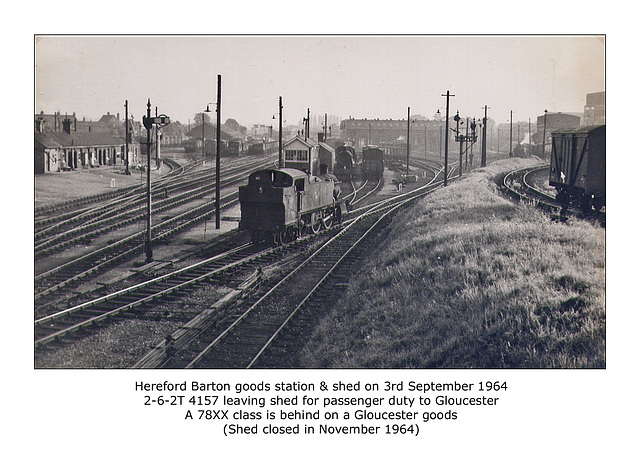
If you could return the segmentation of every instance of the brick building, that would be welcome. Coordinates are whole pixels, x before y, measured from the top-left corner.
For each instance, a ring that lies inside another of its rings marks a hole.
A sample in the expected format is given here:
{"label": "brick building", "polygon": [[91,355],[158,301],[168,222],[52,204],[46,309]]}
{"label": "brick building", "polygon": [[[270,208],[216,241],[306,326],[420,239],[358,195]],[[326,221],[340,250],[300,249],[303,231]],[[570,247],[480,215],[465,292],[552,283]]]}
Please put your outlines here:
{"label": "brick building", "polygon": [[408,128],[407,120],[357,119],[350,118],[342,121],[340,127],[343,139],[352,141],[357,151],[361,151],[363,146],[370,145],[385,146],[403,140],[406,148],[407,132],[409,128],[410,150],[412,154],[417,155],[436,154],[440,152],[445,125],[444,121],[419,119],[411,120]]}
{"label": "brick building", "polygon": [[591,93],[586,95],[586,103],[584,109],[583,125],[587,126],[594,125],[599,125],[606,124],[605,117],[605,110],[606,96],[604,90],[603,92]]}
{"label": "brick building", "polygon": [[[107,114],[101,122],[89,122],[77,120],[74,113],[70,118],[67,114],[63,117],[59,112],[49,115],[42,113],[35,115],[34,150],[34,174],[40,174],[53,171],[70,170],[106,165],[114,165],[125,164],[125,145],[124,128],[118,117]],[[129,145],[129,164],[137,163],[140,153],[140,147],[133,137]]]}

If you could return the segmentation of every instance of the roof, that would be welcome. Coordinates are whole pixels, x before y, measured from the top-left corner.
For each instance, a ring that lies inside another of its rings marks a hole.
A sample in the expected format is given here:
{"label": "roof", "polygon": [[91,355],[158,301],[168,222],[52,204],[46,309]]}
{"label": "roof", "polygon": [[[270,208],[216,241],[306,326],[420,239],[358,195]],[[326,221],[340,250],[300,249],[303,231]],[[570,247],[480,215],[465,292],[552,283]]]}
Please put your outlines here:
{"label": "roof", "polygon": [[314,147],[314,144],[310,143],[309,141],[305,141],[303,137],[299,135],[297,135],[290,139],[283,144],[283,146],[285,146],[289,145],[297,140],[310,148]]}
{"label": "roof", "polygon": [[590,133],[598,131],[605,131],[605,125],[592,125],[588,126],[582,126],[574,128],[566,129],[561,129],[553,131],[552,134],[583,134]]}
{"label": "roof", "polygon": [[303,171],[297,169],[291,168],[283,168],[279,169],[270,169],[258,170],[261,171],[277,171],[282,172],[289,175],[290,176],[295,179],[298,178],[304,177],[308,177],[307,173]]}
{"label": "roof", "polygon": [[[215,125],[209,123],[205,123],[204,127],[205,137],[207,139],[215,139],[217,135],[217,129]],[[199,124],[192,128],[186,135],[189,137],[196,139],[202,139],[203,128],[203,124]],[[223,124],[221,124],[220,132],[221,132],[220,138],[223,140],[229,140],[235,137],[226,130]]]}
{"label": "roof", "polygon": [[34,142],[37,147],[48,148],[78,147],[99,146],[106,146],[121,145],[125,143],[124,137],[120,136],[115,136],[107,133],[89,132],[72,132],[71,133],[61,132],[53,132],[35,133],[34,138]]}
{"label": "roof", "polygon": [[102,116],[98,122],[102,124],[117,124],[119,121],[116,115],[111,115],[110,113],[106,113],[108,114]]}
{"label": "roof", "polygon": [[330,152],[335,152],[335,149],[329,145],[325,143],[321,142],[320,144],[319,142],[319,146],[324,149]]}

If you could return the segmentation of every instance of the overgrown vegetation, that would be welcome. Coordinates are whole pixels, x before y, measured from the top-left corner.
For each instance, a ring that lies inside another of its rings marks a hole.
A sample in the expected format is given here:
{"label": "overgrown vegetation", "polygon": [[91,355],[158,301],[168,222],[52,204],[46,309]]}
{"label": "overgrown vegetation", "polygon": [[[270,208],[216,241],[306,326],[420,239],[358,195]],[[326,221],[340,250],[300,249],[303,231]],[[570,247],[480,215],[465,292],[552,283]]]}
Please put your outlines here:
{"label": "overgrown vegetation", "polygon": [[584,221],[572,220],[565,224],[555,222],[532,206],[515,204],[501,195],[492,179],[500,173],[534,164],[534,160],[513,159],[499,162],[477,171],[426,198],[413,208],[397,216],[368,262],[354,279],[344,297],[323,321],[304,351],[301,364],[308,367],[381,368],[568,368],[605,366],[605,231]]}

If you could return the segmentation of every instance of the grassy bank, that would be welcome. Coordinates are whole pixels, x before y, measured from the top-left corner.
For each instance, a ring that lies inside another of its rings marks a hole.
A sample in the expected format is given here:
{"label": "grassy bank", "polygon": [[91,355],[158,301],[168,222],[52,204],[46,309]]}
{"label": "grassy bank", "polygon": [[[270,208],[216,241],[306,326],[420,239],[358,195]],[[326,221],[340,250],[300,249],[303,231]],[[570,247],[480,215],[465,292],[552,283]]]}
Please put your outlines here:
{"label": "grassy bank", "polygon": [[396,216],[360,274],[353,279],[347,292],[315,332],[302,357],[302,366],[360,368],[444,367],[459,368],[547,367],[564,368],[605,367],[605,231],[584,221],[571,220],[566,224],[554,222],[531,206],[514,204],[499,193],[493,179],[502,172],[535,164],[534,160],[511,159],[498,162],[475,172],[426,198],[413,208]]}

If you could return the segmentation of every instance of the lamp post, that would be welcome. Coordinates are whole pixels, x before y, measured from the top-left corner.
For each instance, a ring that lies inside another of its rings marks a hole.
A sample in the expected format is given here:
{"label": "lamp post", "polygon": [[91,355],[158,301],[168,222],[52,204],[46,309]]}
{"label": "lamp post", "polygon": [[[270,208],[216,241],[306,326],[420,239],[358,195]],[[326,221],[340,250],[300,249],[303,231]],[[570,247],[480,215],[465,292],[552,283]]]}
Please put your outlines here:
{"label": "lamp post", "polygon": [[445,148],[444,171],[444,186],[447,186],[448,166],[448,146],[449,132],[448,134],[449,128],[449,98],[456,95],[450,94],[449,90],[447,90],[446,97],[446,105],[445,128]]}
{"label": "lamp post", "polygon": [[[220,229],[220,146],[221,106],[221,75],[218,75],[217,99],[216,106],[216,166],[216,200],[215,205],[216,229]],[[211,112],[209,105],[213,103],[209,102],[205,111],[206,113]],[[204,155],[204,128],[203,130],[203,157]],[[204,116],[203,118],[203,129],[204,127]]]}
{"label": "lamp post", "polygon": [[464,169],[468,169],[468,161],[469,141],[469,127],[470,127],[469,123],[469,119],[467,116],[466,120],[466,124],[465,143],[465,160]]}
{"label": "lamp post", "polygon": [[459,127],[461,124],[464,125],[464,121],[461,121],[458,111],[454,117],[454,119],[456,122],[456,127],[455,134],[456,132],[455,140],[460,142],[459,143],[459,176],[462,177],[463,165],[462,166],[463,152],[463,142],[467,139],[463,136],[460,136]]}
{"label": "lamp post", "polygon": [[207,104],[207,109],[203,112],[201,113],[202,117],[202,155],[203,161],[205,158],[205,117],[204,113],[210,111]]}
{"label": "lamp post", "polygon": [[279,164],[278,166],[281,170],[284,166],[283,154],[282,133],[282,111],[283,107],[282,102],[282,98],[280,95],[279,100]]}
{"label": "lamp post", "polygon": [[484,114],[482,125],[483,130],[482,133],[482,148],[481,163],[481,167],[486,167],[487,158],[486,145],[487,115],[487,105],[485,105],[484,108],[485,113]]}
{"label": "lamp post", "polygon": [[[160,168],[159,147],[159,129],[157,125],[155,127],[155,151],[156,165],[156,169],[159,170]],[[155,115],[157,118],[158,114],[158,109],[156,105],[155,110]]]}

